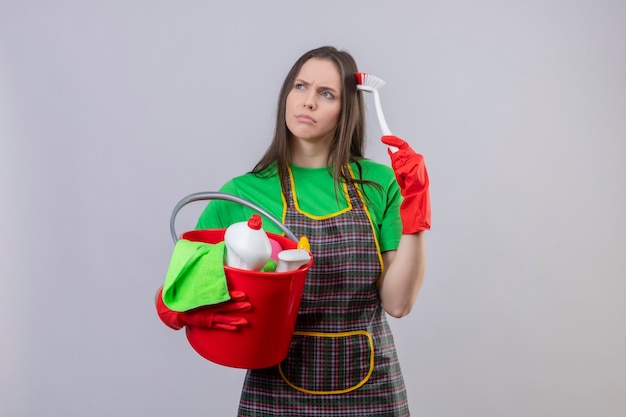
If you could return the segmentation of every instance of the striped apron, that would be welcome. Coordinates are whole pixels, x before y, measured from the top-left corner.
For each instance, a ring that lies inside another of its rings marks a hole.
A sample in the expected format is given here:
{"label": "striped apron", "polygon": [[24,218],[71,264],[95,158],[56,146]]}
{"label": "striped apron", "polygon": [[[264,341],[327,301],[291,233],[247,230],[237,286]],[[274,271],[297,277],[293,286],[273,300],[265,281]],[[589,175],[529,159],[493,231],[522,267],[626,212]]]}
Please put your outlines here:
{"label": "striped apron", "polygon": [[353,185],[344,186],[350,207],[328,216],[311,216],[299,209],[294,181],[290,171],[288,192],[285,196],[286,209],[283,221],[296,235],[308,237],[315,263],[308,274],[296,324],[296,329],[287,358],[278,366],[265,369],[248,371],[242,392],[238,416],[284,416],[299,417],[308,416],[367,417],[409,416],[405,387],[397,357],[392,335],[379,299],[377,281],[381,273],[382,259],[367,209],[359,190]]}

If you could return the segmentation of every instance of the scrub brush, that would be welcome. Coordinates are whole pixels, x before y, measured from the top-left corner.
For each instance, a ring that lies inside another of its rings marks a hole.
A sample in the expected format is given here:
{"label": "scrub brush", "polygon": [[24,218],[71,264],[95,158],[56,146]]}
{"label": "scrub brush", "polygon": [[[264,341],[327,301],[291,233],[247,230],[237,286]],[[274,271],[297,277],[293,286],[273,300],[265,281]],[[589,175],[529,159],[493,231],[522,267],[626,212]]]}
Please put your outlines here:
{"label": "scrub brush", "polygon": [[[383,80],[371,74],[360,72],[355,73],[357,81],[357,89],[360,90],[373,93],[374,97],[376,111],[378,119],[383,135],[388,136],[392,135],[392,134],[386,122],[383,112],[378,91],[378,89],[383,87],[386,84]],[[396,152],[398,148],[389,146],[390,152]]]}

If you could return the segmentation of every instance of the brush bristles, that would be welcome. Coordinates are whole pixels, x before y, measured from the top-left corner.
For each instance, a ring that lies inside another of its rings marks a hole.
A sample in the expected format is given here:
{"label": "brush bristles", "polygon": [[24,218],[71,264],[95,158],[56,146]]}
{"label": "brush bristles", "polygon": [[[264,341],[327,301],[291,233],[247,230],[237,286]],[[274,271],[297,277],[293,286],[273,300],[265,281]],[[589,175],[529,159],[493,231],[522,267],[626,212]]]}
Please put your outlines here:
{"label": "brush bristles", "polygon": [[371,74],[361,72],[355,74],[357,79],[358,84],[362,86],[372,88],[377,90],[384,86],[386,82],[382,80],[382,79]]}

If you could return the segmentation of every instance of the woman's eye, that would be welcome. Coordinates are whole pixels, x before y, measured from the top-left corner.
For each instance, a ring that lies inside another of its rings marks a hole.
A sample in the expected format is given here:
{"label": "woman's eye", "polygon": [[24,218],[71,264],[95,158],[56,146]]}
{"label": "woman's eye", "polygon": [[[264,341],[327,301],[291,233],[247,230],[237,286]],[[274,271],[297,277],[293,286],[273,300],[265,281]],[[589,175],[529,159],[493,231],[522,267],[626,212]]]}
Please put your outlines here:
{"label": "woman's eye", "polygon": [[330,99],[334,98],[333,94],[327,91],[323,92],[322,91],[321,95],[326,98]]}
{"label": "woman's eye", "polygon": [[295,89],[300,90],[304,89],[304,84],[300,83],[296,83],[294,87]]}

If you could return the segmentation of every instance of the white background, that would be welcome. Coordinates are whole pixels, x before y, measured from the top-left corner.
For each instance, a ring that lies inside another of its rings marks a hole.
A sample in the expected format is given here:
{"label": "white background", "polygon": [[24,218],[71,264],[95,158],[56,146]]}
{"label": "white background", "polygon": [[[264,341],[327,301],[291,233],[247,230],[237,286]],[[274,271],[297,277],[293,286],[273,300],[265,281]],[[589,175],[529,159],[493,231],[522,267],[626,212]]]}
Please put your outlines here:
{"label": "white background", "polygon": [[[173,206],[188,193],[218,189],[228,178],[250,170],[270,141],[279,86],[294,60],[311,48],[329,43],[352,53],[362,69],[387,81],[380,94],[390,128],[426,157],[431,179],[433,228],[428,234],[428,267],[424,286],[411,316],[392,321],[413,415],[434,417],[569,416],[626,416],[626,258],[625,253],[626,3],[616,0],[573,0],[261,1],[0,1],[0,274],[0,416],[227,416],[235,414],[244,371],[217,366],[201,358],[188,346],[183,333],[171,331],[160,323],[153,308],[154,291],[163,282],[173,244],[168,230]],[[371,100],[368,96],[368,156],[388,164]],[[180,231],[191,229],[203,203],[186,207],[177,221]]]}

